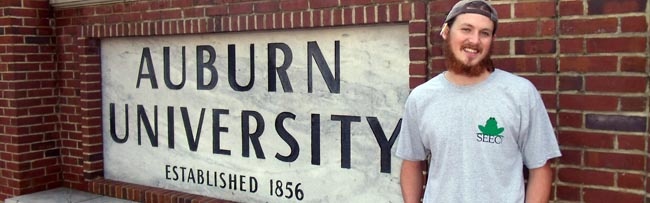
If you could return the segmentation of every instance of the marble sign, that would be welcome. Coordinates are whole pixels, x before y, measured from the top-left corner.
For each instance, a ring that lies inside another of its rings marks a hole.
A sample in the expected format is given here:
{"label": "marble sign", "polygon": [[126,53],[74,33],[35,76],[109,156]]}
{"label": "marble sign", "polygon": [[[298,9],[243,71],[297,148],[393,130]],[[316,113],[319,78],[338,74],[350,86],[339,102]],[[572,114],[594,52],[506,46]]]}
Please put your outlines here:
{"label": "marble sign", "polygon": [[408,26],[403,24],[278,31],[245,32],[156,37],[107,38],[101,40],[103,122],[105,177],[109,179],[174,190],[241,202],[401,202],[399,179],[400,160],[394,156],[394,142],[398,135],[404,103],[409,91],[409,39]]}

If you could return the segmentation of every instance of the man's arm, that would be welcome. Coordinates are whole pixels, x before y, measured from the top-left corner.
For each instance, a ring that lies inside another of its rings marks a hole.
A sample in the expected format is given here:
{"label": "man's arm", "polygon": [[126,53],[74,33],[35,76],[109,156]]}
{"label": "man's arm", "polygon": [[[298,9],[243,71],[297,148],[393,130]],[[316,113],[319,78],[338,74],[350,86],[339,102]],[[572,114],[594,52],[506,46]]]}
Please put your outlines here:
{"label": "man's arm", "polygon": [[549,197],[551,188],[552,180],[552,170],[548,161],[544,166],[537,168],[529,169],[529,177],[527,186],[526,197],[526,203],[546,203],[549,201]]}
{"label": "man's arm", "polygon": [[402,164],[400,177],[400,181],[404,203],[419,203],[422,197],[423,193],[423,173],[422,173],[424,165],[422,161],[415,161],[403,160]]}

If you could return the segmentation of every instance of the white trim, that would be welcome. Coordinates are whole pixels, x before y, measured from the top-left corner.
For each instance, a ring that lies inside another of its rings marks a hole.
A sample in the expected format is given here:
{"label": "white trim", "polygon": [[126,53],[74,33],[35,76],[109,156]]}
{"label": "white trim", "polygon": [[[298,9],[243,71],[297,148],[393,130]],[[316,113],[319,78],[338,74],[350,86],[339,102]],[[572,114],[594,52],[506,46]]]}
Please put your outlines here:
{"label": "white trim", "polygon": [[55,8],[63,8],[78,7],[106,4],[124,2],[133,1],[135,0],[49,0],[51,6]]}

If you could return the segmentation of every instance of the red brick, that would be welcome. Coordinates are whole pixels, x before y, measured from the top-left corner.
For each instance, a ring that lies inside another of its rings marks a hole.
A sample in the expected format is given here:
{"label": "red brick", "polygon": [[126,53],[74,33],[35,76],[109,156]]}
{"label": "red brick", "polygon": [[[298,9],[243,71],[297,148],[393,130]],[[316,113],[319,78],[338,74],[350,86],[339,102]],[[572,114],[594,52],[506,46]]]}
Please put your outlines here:
{"label": "red brick", "polygon": [[377,22],[383,23],[384,22],[388,22],[388,9],[387,5],[381,5],[377,6]]}
{"label": "red brick", "polygon": [[578,95],[564,94],[560,94],[559,99],[559,105],[564,109],[581,110],[604,111],[613,111],[617,110],[618,104],[618,98],[615,96],[586,95]]}
{"label": "red brick", "polygon": [[346,25],[352,25],[353,23],[354,18],[353,13],[354,9],[352,8],[347,8],[343,10],[343,24]]}
{"label": "red brick", "polygon": [[582,113],[559,112],[559,125],[563,127],[569,127],[582,128],[584,122]]}
{"label": "red brick", "polygon": [[592,53],[601,53],[630,52],[645,52],[646,48],[646,38],[642,37],[621,37],[619,38],[599,38],[587,39],[586,43],[587,47],[587,52]]}
{"label": "red brick", "polygon": [[380,3],[383,4],[387,3],[402,2],[402,0],[372,0],[376,3]]}
{"label": "red brick", "polygon": [[641,12],[645,11],[646,4],[646,0],[601,0],[597,1],[587,1],[588,5],[588,12],[590,15],[605,14],[626,13],[637,12]]}
{"label": "red brick", "polygon": [[594,152],[588,151],[585,155],[585,161],[586,166],[604,168],[616,169],[637,170],[643,170],[645,164],[643,155],[629,154],[616,153],[598,152]]}
{"label": "red brick", "polygon": [[555,40],[515,40],[515,54],[519,55],[540,54],[547,54],[554,53],[556,49],[555,44]]}
{"label": "red brick", "polygon": [[426,78],[420,78],[410,77],[409,80],[409,85],[410,89],[412,89],[424,83],[425,81],[426,83]]}
{"label": "red brick", "polygon": [[409,59],[412,61],[422,61],[426,60],[427,55],[426,50],[427,49],[411,49],[409,52]]}
{"label": "red brick", "polygon": [[306,10],[307,9],[309,5],[308,0],[285,0],[280,2],[280,9],[284,10],[285,11]]}
{"label": "red brick", "polygon": [[492,5],[497,11],[499,19],[510,19],[512,18],[511,13],[511,5],[509,4],[492,4]]}
{"label": "red brick", "polygon": [[645,148],[645,144],[644,137],[640,136],[630,135],[619,135],[617,136],[618,144],[618,149],[627,150],[644,150]]}
{"label": "red brick", "polygon": [[400,11],[400,9],[399,4],[390,4],[392,5],[388,5],[388,21],[391,22],[397,22],[399,21],[401,16],[399,15]]}
{"label": "red brick", "polygon": [[402,10],[397,13],[401,13],[401,16],[399,16],[399,19],[401,19],[401,21],[409,21],[413,18],[412,13],[412,3],[402,3],[404,4],[400,4]]}
{"label": "red brick", "polygon": [[590,34],[613,33],[617,32],[618,22],[618,18],[602,18],[598,19],[583,19],[561,20],[560,23],[560,33],[564,35],[573,35]]}
{"label": "red brick", "polygon": [[413,23],[409,23],[409,32],[412,33],[422,33],[426,32],[426,26],[427,26],[426,22],[411,22]]}
{"label": "red brick", "polygon": [[554,20],[544,20],[546,21],[542,21],[541,30],[541,36],[554,36],[556,33],[556,21]]}
{"label": "red brick", "polygon": [[647,64],[647,58],[645,57],[625,56],[623,56],[621,60],[621,71],[630,72],[645,72],[646,62]]}
{"label": "red brick", "polygon": [[648,24],[646,21],[644,16],[634,16],[630,17],[622,17],[621,20],[621,31],[624,32],[645,32],[648,28]]}
{"label": "red brick", "polygon": [[220,2],[215,2],[215,0],[194,0],[193,2],[195,6],[204,5],[211,5],[217,3],[222,3]]}
{"label": "red brick", "polygon": [[344,1],[341,1],[341,6],[349,6],[364,5],[371,4],[372,2],[372,0],[348,0]]}
{"label": "red brick", "polygon": [[566,186],[558,185],[557,188],[557,193],[556,193],[559,200],[579,201],[581,197],[581,195],[580,188],[571,186]]}
{"label": "red brick", "polygon": [[217,16],[226,15],[228,11],[228,7],[227,7],[223,5],[216,5],[206,8],[205,9],[205,15],[208,16]]}
{"label": "red brick", "polygon": [[544,91],[555,90],[556,86],[556,81],[555,76],[551,75],[534,75],[532,76],[523,76],[527,79],[532,83],[533,83],[536,88],[540,91]]}
{"label": "red brick", "polygon": [[630,202],[628,203],[637,202],[644,202],[644,196],[640,194],[628,193],[621,191],[615,191],[599,189],[583,188],[583,194],[584,202],[600,203],[623,202]]}
{"label": "red brick", "polygon": [[561,146],[565,146],[582,147],[591,148],[614,149],[614,135],[601,133],[584,132],[563,130],[558,133],[558,141]]}
{"label": "red brick", "polygon": [[251,3],[240,3],[238,4],[231,4],[228,6],[228,10],[229,14],[233,15],[244,14],[249,14],[253,12],[253,4]]}
{"label": "red brick", "polygon": [[[553,93],[543,93],[542,92],[541,97],[546,108],[547,109],[556,109],[557,107],[557,98],[555,94]],[[551,120],[551,123],[555,124],[556,122],[556,117],[554,113],[552,112],[548,112]]]}
{"label": "red brick", "polygon": [[515,11],[514,15],[517,18],[526,18],[549,17],[553,17],[555,14],[555,2],[548,1],[546,2],[540,2],[520,3],[516,3],[514,7]]}
{"label": "red brick", "polygon": [[292,18],[292,13],[284,13],[282,16],[282,22],[283,28],[292,28],[294,27],[292,21],[291,22]]}
{"label": "red brick", "polygon": [[560,39],[560,52],[563,53],[580,53],[584,52],[583,43],[584,39],[582,38],[573,38],[571,39]]}
{"label": "red brick", "polygon": [[37,152],[22,152],[19,154],[18,155],[18,160],[21,161],[29,161],[36,160],[44,158],[44,153],[39,151],[35,151]]}
{"label": "red brick", "polygon": [[365,20],[364,8],[362,7],[358,7],[354,8],[355,15],[354,16],[354,20],[355,24],[360,25],[365,23],[364,18]]}
{"label": "red brick", "polygon": [[557,74],[558,70],[558,65],[555,57],[540,57],[539,60],[541,67],[540,66],[540,71],[544,73],[550,73]]}
{"label": "red brick", "polygon": [[535,58],[515,58],[511,57],[509,58],[497,58],[493,59],[495,66],[502,69],[507,71],[516,73],[529,72],[538,72],[538,68],[537,61]]}
{"label": "red brick", "polygon": [[323,24],[320,26],[331,26],[333,25],[332,16],[333,11],[331,10],[323,10],[322,15],[323,15],[322,20],[323,18]]}
{"label": "red brick", "polygon": [[30,179],[34,177],[38,177],[43,176],[45,175],[45,171],[43,168],[39,168],[37,169],[21,171],[16,174],[15,178],[20,179]]}
{"label": "red brick", "polygon": [[6,16],[17,17],[27,17],[34,18],[38,17],[36,9],[21,8],[17,8],[13,7],[15,8],[5,8],[4,11]]}
{"label": "red brick", "polygon": [[311,26],[318,27],[323,25],[321,14],[322,14],[322,11],[315,11],[312,13],[313,21],[313,25]]}
{"label": "red brick", "polygon": [[646,110],[647,104],[647,98],[643,97],[622,97],[620,103],[621,101],[621,110],[624,111],[631,111],[642,112]]}
{"label": "red brick", "polygon": [[409,69],[409,74],[412,75],[419,75],[423,76],[426,75],[426,64],[410,64]]}
{"label": "red brick", "polygon": [[[499,23],[499,25],[496,34],[497,37],[531,37],[536,36],[537,32],[538,25],[537,21],[525,21],[523,22],[517,22]],[[527,29],[522,29],[522,28],[526,28]]]}
{"label": "red brick", "polygon": [[151,3],[147,1],[136,1],[128,6],[130,10],[130,11],[135,12],[141,12],[150,10],[150,7]]}
{"label": "red brick", "polygon": [[375,7],[369,6],[367,7],[365,7],[366,19],[366,23],[370,23],[370,24],[378,22],[376,20],[376,18]]}
{"label": "red brick", "polygon": [[[414,6],[414,19],[412,20],[424,20],[426,17],[426,5],[422,2],[418,2],[420,1],[416,2],[415,1],[413,8]],[[440,22],[442,21],[438,21],[436,22]]]}
{"label": "red brick", "polygon": [[492,54],[493,56],[500,55],[510,55],[510,41],[508,40],[506,41],[494,41],[492,45],[493,46],[492,50]]}
{"label": "red brick", "polygon": [[343,25],[342,12],[342,10],[340,9],[333,9],[332,12],[332,18],[333,25],[338,26]]}
{"label": "red brick", "polygon": [[647,88],[647,77],[623,76],[587,76],[585,79],[585,87],[586,91],[609,92],[624,92],[628,93],[639,92],[645,92]]}
{"label": "red brick", "polygon": [[[171,6],[171,2],[167,1],[153,1],[155,2],[151,2],[151,9],[154,10],[161,10],[165,9],[172,8]],[[108,10],[110,13],[110,7],[109,7],[104,6],[99,8],[109,8]]]}
{"label": "red brick", "polygon": [[561,91],[574,90],[578,91],[583,90],[583,81],[582,76],[560,76],[559,81],[559,90]]}
{"label": "red brick", "polygon": [[620,187],[634,189],[643,189],[644,187],[644,180],[645,176],[643,175],[627,173],[619,173],[618,176],[618,186]]}
{"label": "red brick", "polygon": [[[433,1],[429,3],[429,9],[430,13],[441,13],[446,15],[448,11],[452,8],[457,1]],[[497,11],[499,12],[497,13],[503,13],[501,12]]]}
{"label": "red brick", "polygon": [[329,8],[333,7],[338,6],[338,0],[310,0],[309,3],[310,8],[314,9]]}
{"label": "red brick", "polygon": [[560,71],[563,72],[612,72],[616,71],[617,67],[618,59],[616,56],[569,56],[567,57],[560,57]]}
{"label": "red brick", "polygon": [[430,65],[431,69],[432,70],[431,75],[436,75],[446,70],[445,63],[446,62],[442,59],[435,59],[433,60],[432,60]]}
{"label": "red brick", "polygon": [[426,36],[422,35],[418,36],[410,36],[409,39],[409,46],[413,48],[418,47],[425,47],[427,46],[426,41]]}
{"label": "red brick", "polygon": [[22,1],[20,0],[2,0],[4,1],[0,1],[0,7],[21,7],[22,5]]}
{"label": "red brick", "polygon": [[558,170],[558,177],[560,181],[564,182],[581,184],[592,185],[610,186],[614,186],[614,178],[615,174],[611,172],[590,170],[584,169],[566,168],[562,168]]}
{"label": "red brick", "polygon": [[[265,15],[264,25],[264,29],[273,29],[279,26],[275,24],[273,18],[274,18],[274,14],[267,14],[269,15]],[[224,24],[228,22],[226,20],[226,22]]]}
{"label": "red brick", "polygon": [[261,13],[268,12],[274,12],[279,11],[280,7],[280,6],[279,2],[261,2],[257,3],[254,3],[254,11],[257,13],[263,12]]}

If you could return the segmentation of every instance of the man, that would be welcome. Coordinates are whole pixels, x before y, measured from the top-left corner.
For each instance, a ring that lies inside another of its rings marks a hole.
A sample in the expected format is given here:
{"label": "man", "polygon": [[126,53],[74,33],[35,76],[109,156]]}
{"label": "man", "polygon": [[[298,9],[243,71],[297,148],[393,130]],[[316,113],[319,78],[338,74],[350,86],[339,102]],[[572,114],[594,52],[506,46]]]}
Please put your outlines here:
{"label": "man", "polygon": [[[444,51],[448,70],[414,89],[407,100],[396,155],[403,159],[401,174],[402,191],[405,203],[419,202],[424,193],[424,202],[497,202],[501,203],[524,202],[548,202],[552,180],[552,172],[547,160],[561,156],[548,115],[540,96],[536,89],[528,80],[499,69],[495,69],[490,58],[498,21],[497,12],[490,4],[482,0],[464,0],[457,3],[452,9],[445,20],[441,34],[444,40]],[[425,191],[422,175],[426,159],[430,158]],[[526,187],[523,178],[523,165],[529,168],[529,178]]]}

